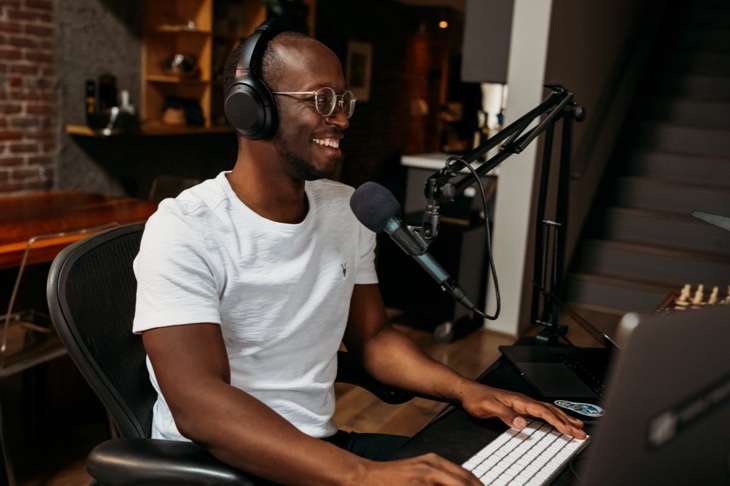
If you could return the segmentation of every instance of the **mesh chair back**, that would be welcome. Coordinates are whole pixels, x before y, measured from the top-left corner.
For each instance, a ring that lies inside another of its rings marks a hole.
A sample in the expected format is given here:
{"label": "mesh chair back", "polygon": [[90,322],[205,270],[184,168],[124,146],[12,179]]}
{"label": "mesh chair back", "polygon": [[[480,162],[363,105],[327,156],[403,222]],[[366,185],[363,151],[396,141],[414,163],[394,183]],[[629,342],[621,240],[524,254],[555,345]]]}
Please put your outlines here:
{"label": "mesh chair back", "polygon": [[48,289],[49,311],[60,338],[74,362],[113,418],[122,437],[150,437],[153,405],[157,396],[149,380],[141,336],[131,333],[136,297],[136,281],[131,264],[139,249],[144,223],[123,226],[90,236],[64,249],[55,259],[49,272]]}

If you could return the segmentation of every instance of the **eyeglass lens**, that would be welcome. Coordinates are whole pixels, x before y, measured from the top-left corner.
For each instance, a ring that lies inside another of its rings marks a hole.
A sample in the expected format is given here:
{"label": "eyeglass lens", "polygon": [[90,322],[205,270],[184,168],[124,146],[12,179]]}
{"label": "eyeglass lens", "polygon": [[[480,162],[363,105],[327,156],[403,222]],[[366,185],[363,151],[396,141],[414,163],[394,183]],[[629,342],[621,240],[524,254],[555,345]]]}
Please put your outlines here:
{"label": "eyeglass lens", "polygon": [[316,91],[315,96],[315,106],[318,112],[323,116],[330,116],[334,111],[338,104],[347,118],[350,118],[354,112],[356,102],[356,98],[351,91],[346,91],[341,95],[336,95],[334,89],[328,87],[324,87]]}

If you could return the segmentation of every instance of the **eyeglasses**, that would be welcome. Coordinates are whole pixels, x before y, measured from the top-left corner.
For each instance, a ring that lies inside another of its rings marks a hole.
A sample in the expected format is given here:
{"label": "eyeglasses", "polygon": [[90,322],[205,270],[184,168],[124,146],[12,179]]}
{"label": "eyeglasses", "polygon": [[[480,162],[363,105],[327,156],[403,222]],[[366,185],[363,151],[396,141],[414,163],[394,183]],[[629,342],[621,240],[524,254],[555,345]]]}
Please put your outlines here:
{"label": "eyeglasses", "polygon": [[[351,91],[346,91],[341,95],[337,95],[334,89],[326,86],[315,91],[301,92],[273,92],[274,95],[312,95],[317,112],[324,117],[330,116],[338,105],[347,118],[350,118],[354,112],[357,99]],[[312,99],[308,99],[300,101],[312,101]]]}

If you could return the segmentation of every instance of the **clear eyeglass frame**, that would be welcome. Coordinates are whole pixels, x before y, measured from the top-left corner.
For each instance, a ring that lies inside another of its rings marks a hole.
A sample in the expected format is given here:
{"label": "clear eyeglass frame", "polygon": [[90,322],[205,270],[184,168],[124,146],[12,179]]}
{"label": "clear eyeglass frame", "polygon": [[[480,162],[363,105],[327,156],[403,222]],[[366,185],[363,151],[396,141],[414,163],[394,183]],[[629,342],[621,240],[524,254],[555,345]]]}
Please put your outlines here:
{"label": "clear eyeglass frame", "polygon": [[[317,111],[322,117],[330,117],[338,105],[342,111],[349,119],[354,112],[357,99],[355,95],[350,91],[346,91],[341,95],[337,95],[334,89],[329,87],[322,87],[315,91],[293,92],[272,92],[273,95],[283,95],[287,96],[298,95],[309,95],[313,96],[313,100]],[[302,99],[299,101],[313,101],[308,99]]]}

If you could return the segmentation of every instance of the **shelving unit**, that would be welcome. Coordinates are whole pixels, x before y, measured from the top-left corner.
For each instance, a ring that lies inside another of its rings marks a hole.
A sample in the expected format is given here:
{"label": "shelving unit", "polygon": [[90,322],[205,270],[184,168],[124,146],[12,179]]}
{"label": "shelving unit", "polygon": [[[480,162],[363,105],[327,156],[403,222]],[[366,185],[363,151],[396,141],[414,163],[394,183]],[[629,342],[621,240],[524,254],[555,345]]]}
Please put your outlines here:
{"label": "shelving unit", "polygon": [[[213,21],[213,0],[146,0],[144,13],[142,51],[142,89],[141,120],[143,125],[162,125],[163,104],[170,96],[199,101],[206,127],[210,126],[212,29]],[[193,72],[175,73],[165,68],[175,54],[181,54],[190,58],[195,66]]]}
{"label": "shelving unit", "polygon": [[[267,18],[267,9],[262,0],[144,0],[141,79],[140,126],[120,134],[132,136],[161,135],[182,135],[204,133],[233,132],[233,128],[228,125],[223,110],[223,73],[226,60],[233,49]],[[173,97],[196,101],[200,104],[203,122],[200,126],[175,126],[163,123],[164,103]],[[165,68],[169,60],[178,53],[194,61],[195,68],[192,72],[176,74]],[[109,135],[84,125],[66,125],[66,131],[69,135],[88,137],[105,137]],[[316,0],[301,0],[308,8],[307,24],[310,33],[314,33],[314,22],[316,10]]]}

